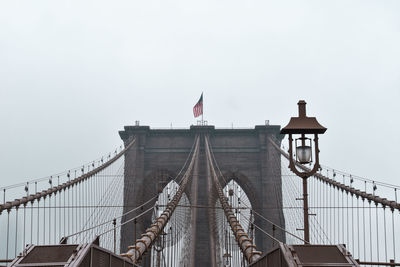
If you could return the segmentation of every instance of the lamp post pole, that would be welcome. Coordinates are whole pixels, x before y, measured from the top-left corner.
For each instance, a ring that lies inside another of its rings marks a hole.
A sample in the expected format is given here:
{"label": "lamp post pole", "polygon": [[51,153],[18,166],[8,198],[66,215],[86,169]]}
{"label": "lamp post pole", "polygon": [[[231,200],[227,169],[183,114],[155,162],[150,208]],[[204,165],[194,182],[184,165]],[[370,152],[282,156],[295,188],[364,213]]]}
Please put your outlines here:
{"label": "lamp post pole", "polygon": [[[303,207],[304,231],[304,235],[305,243],[309,243],[310,241],[310,237],[309,218],[308,197],[308,184],[307,182],[308,176],[304,176],[306,177],[302,177],[303,183]],[[302,134],[302,138],[301,143],[302,141],[302,146],[305,146],[305,136],[306,135]],[[305,108],[304,110],[304,116],[305,114]]]}
{"label": "lamp post pole", "polygon": [[303,180],[303,200],[304,226],[304,236],[305,244],[309,243],[310,242],[309,231],[309,213],[308,202],[307,177],[304,177]]}

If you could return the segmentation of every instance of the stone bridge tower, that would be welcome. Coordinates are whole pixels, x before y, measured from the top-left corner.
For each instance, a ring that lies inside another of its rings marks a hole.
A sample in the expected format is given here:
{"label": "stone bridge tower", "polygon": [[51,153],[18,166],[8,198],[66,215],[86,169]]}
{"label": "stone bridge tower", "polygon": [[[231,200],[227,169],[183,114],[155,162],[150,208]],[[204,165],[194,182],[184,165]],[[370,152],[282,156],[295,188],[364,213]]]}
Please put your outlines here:
{"label": "stone bridge tower", "polygon": [[[265,126],[257,126],[253,129],[217,129],[213,126],[192,126],[188,129],[151,129],[147,126],[126,126],[119,134],[126,145],[132,138],[136,138],[136,142],[125,155],[124,202],[124,213],[142,204],[157,194],[160,184],[166,184],[179,172],[190,152],[197,134],[208,135],[217,162],[224,176],[229,180],[233,179],[242,187],[249,199],[254,210],[283,228],[285,224],[282,207],[281,164],[279,153],[268,143],[268,137],[273,136],[280,141],[282,137],[279,133],[280,126]],[[210,219],[207,209],[192,209],[196,214],[192,227],[193,235],[191,239],[194,255],[192,260],[195,266],[215,266],[215,239],[211,236],[213,232],[208,223]],[[207,189],[207,168],[203,141],[201,143],[196,186],[189,184],[185,190],[191,204],[208,206],[210,198],[215,199],[215,193]],[[134,222],[126,223],[121,230],[121,251],[125,251],[129,245],[134,244],[134,237],[138,238],[151,223],[151,213]],[[256,245],[258,250],[265,252],[272,246],[272,241],[256,229],[255,234]],[[272,235],[272,226],[256,215],[254,223]],[[123,219],[123,223],[141,212],[140,208],[136,213],[134,211]],[[283,231],[275,231],[275,236],[284,242],[285,238]],[[149,259],[144,257],[144,265],[149,265]]]}

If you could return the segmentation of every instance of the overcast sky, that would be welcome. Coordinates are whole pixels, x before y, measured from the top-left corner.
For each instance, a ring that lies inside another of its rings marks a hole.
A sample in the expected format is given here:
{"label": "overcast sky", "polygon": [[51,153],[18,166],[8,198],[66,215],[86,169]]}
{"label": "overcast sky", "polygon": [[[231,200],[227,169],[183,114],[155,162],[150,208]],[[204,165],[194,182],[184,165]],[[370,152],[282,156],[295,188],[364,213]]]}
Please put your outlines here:
{"label": "overcast sky", "polygon": [[118,131],[138,120],[144,125],[161,127],[188,127],[196,122],[192,114],[192,108],[203,90],[204,98],[205,120],[217,127],[252,127],[269,119],[271,124],[286,125],[291,116],[297,115],[297,101],[302,98],[308,102],[308,114],[315,116],[328,130],[320,140],[321,158],[322,164],[377,180],[399,184],[398,160],[400,147],[400,105],[400,1],[297,1],[102,1],[0,1],[0,186],[45,176],[74,167],[91,160],[121,144]]}

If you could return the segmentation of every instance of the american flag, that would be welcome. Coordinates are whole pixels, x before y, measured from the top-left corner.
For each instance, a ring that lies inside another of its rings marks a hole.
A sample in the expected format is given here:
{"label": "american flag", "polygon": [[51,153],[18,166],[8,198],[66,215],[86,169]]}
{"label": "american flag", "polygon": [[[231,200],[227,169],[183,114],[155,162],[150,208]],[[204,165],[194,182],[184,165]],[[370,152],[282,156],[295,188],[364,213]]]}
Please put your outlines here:
{"label": "american flag", "polygon": [[194,116],[195,118],[203,114],[203,93],[202,93],[200,98],[194,107],[193,106],[193,110]]}

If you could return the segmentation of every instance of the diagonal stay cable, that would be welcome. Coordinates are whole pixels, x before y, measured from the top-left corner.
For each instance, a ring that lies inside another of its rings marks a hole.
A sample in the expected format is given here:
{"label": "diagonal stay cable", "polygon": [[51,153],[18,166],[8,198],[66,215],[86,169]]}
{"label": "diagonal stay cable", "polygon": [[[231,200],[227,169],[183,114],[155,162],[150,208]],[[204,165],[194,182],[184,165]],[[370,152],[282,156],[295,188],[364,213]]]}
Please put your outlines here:
{"label": "diagonal stay cable", "polygon": [[[250,207],[245,204],[245,206],[253,211],[254,213],[255,214],[269,223],[276,226],[279,229],[296,238],[304,242],[306,242],[304,239],[288,231],[284,228],[281,227],[275,223],[270,220],[266,218],[256,211]],[[226,184],[226,180],[219,167],[217,162],[216,162],[214,154],[211,145],[210,147],[211,155],[219,173],[220,173],[220,175]]]}
{"label": "diagonal stay cable", "polygon": [[[121,179],[120,175],[114,177],[108,185],[106,189],[103,194],[94,206],[82,228],[84,228],[92,222],[94,222],[98,221],[105,211],[107,209],[100,209],[100,206],[101,208],[103,201],[105,204],[107,200],[111,200],[114,196],[115,197],[119,195],[115,193],[118,188],[118,183]],[[119,168],[118,173],[122,168],[123,164],[123,162]]]}
{"label": "diagonal stay cable", "polygon": [[232,231],[240,248],[248,263],[252,263],[261,257],[262,252],[256,250],[256,246],[253,244],[253,240],[250,239],[247,234],[244,230],[239,221],[234,214],[230,205],[229,205],[221,187],[218,180],[210,150],[210,144],[209,146],[208,135],[205,138],[205,148],[207,161],[214,183],[215,184],[220,202],[224,210],[225,215],[228,221]]}
{"label": "diagonal stay cable", "polygon": [[[120,181],[121,179],[122,181],[122,175],[116,175],[108,185],[102,196],[100,196],[100,198],[97,203],[94,207],[93,210],[90,215],[87,219],[85,224],[84,224],[83,228],[90,224],[92,222],[96,222],[100,220],[101,217],[102,219],[103,214],[108,214],[108,216],[110,215],[107,211],[107,209],[100,209],[101,206],[104,201],[104,205],[107,201],[111,201],[110,202],[117,197],[121,195],[115,192],[118,192],[116,191],[121,189],[119,185]],[[124,163],[123,162],[119,168],[118,167],[117,173],[122,172],[123,167]],[[89,234],[88,232],[87,235]]]}
{"label": "diagonal stay cable", "polygon": [[[377,204],[381,204],[381,205],[390,207],[392,209],[396,209],[400,211],[400,203],[395,201],[391,201],[373,194],[368,194],[368,193],[346,185],[329,178],[319,173],[312,175],[320,180],[325,182],[331,185],[347,192],[355,195],[359,197],[367,199],[369,201],[373,201]],[[278,150],[281,154],[288,159],[290,158],[288,154],[276,144],[272,138],[269,138],[270,143],[272,144],[274,148]],[[310,169],[296,162],[296,166],[306,171]]]}
{"label": "diagonal stay cable", "polygon": [[111,159],[100,166],[76,178],[64,183],[57,186],[51,187],[41,192],[37,192],[28,196],[23,197],[19,199],[15,199],[14,201],[7,202],[0,205],[0,213],[5,210],[8,210],[14,207],[19,207],[17,206],[23,205],[48,196],[49,195],[59,192],[72,186],[82,181],[84,181],[108,167],[122,156],[131,148],[136,141],[134,138],[124,149]]}
{"label": "diagonal stay cable", "polygon": [[279,242],[283,242],[282,241],[276,238],[270,234],[268,233],[259,226],[253,222],[249,221],[251,220],[244,215],[242,213],[241,216],[242,217],[248,222],[249,222],[249,225],[253,225],[270,238],[279,243]]}
{"label": "diagonal stay cable", "polygon": [[189,165],[182,179],[182,183],[172,199],[168,204],[167,207],[160,216],[156,218],[154,222],[146,231],[141,238],[136,241],[134,246],[129,246],[127,252],[121,255],[130,259],[135,263],[141,260],[143,254],[147,251],[162,232],[172,215],[184,192],[185,187],[188,182],[189,178],[192,177],[194,165],[196,161],[197,163],[199,153],[200,139],[198,135],[195,140],[196,146]]}
{"label": "diagonal stay cable", "polygon": [[[150,199],[125,213],[112,219],[95,226],[67,236],[65,237],[67,238],[71,236],[73,236],[78,233],[85,232],[88,230],[91,230],[100,226],[110,223],[115,219],[119,219],[139,209],[141,209],[145,206],[153,201],[158,198],[158,194],[157,194],[151,198]],[[193,152],[194,148],[196,142],[194,142],[192,146],[188,156],[186,159],[184,164],[178,173],[173,180],[176,181],[181,174],[187,164],[188,160]],[[97,208],[100,207],[100,202],[93,208]],[[178,184],[182,184],[183,176],[178,183]],[[121,166],[118,171],[118,173],[121,169]],[[133,220],[130,220],[126,222],[129,222]],[[111,188],[107,189],[110,190]],[[110,194],[105,194],[108,195]],[[90,219],[89,217],[88,220]]]}
{"label": "diagonal stay cable", "polygon": [[[289,169],[285,168],[283,168],[285,175],[282,175],[288,177],[289,177],[288,181],[286,184],[290,186],[293,193],[289,194],[290,195],[299,195],[301,194],[300,190],[295,184],[291,178],[290,180],[291,175],[287,174],[289,173]],[[327,239],[328,243],[332,243],[331,242],[329,238],[325,232],[318,219],[314,216],[312,218],[314,219],[316,224],[320,230],[319,232],[318,230],[318,234],[321,238],[322,241],[323,237],[324,235],[326,241]],[[298,220],[302,220],[302,213],[299,213],[298,216]],[[283,157],[282,158],[282,162],[285,162],[286,165],[287,158]],[[310,212],[313,213],[313,207],[310,207]],[[310,222],[314,225],[315,225],[311,220]],[[297,177],[297,175],[292,176],[295,177]],[[317,227],[313,227],[314,230]],[[322,232],[322,235],[319,233]]]}
{"label": "diagonal stay cable", "polygon": [[[87,231],[92,230],[103,225],[111,223],[114,219],[112,219],[112,220],[101,223],[97,225],[80,231],[67,236],[64,238],[67,238],[83,233]],[[133,218],[130,219],[123,223],[119,225],[119,227],[129,222],[134,220],[135,219],[139,218],[148,212],[154,209],[154,206],[153,206],[148,209],[144,211],[138,215]],[[116,217],[119,218],[121,217]],[[100,235],[102,235],[101,233]]]}

